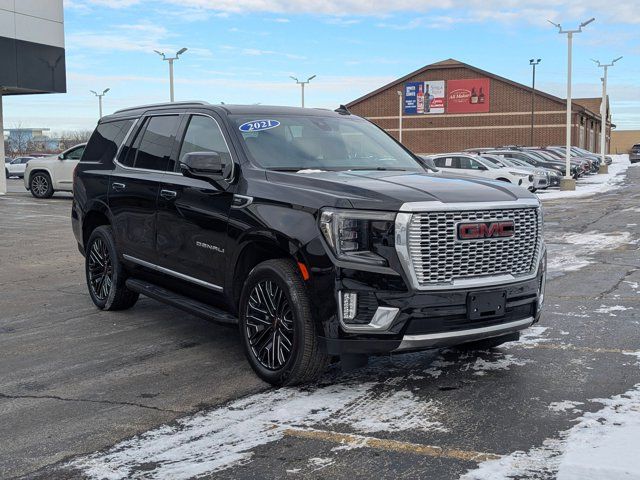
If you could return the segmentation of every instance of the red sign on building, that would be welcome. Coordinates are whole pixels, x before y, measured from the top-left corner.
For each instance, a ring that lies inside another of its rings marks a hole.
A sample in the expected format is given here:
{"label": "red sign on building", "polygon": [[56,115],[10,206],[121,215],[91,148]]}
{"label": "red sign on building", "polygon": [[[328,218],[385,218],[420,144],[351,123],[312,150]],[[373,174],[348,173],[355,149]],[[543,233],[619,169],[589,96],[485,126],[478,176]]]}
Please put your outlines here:
{"label": "red sign on building", "polygon": [[490,92],[490,80],[486,78],[478,79],[451,80],[447,81],[447,102],[446,113],[466,113],[489,112]]}

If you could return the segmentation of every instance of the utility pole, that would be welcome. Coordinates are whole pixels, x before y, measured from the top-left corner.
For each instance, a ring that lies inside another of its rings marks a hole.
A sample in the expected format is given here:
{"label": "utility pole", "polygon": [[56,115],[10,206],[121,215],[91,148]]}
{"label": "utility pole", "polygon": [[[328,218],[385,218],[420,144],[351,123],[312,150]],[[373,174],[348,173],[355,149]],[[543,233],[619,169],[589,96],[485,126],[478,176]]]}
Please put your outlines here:
{"label": "utility pole", "polygon": [[606,146],[606,135],[608,119],[607,112],[607,85],[608,67],[612,67],[618,61],[624,57],[620,56],[607,64],[603,64],[598,60],[591,60],[596,63],[598,67],[602,67],[604,71],[602,79],[602,97],[600,113],[601,113],[601,163],[599,169],[599,173],[602,174],[608,173],[608,167],[605,162]]}
{"label": "utility pole", "polygon": [[154,49],[154,52],[161,56],[164,61],[168,61],[169,65],[170,87],[170,102],[174,102],[174,67],[173,65],[175,60],[178,60],[180,56],[188,50],[187,48],[183,48],[176,52],[175,57],[167,57],[164,53]]}
{"label": "utility pole", "polygon": [[571,176],[570,170],[571,148],[572,109],[572,102],[571,91],[572,83],[571,79],[572,75],[572,46],[573,34],[582,32],[583,28],[595,20],[595,17],[579,24],[578,29],[572,30],[563,30],[562,25],[549,21],[550,23],[558,28],[560,34],[567,34],[568,47],[567,70],[567,100],[566,123],[566,145],[565,158],[566,162],[565,171],[565,177],[561,178],[560,190],[575,190],[576,186],[575,181]]}
{"label": "utility pole", "polygon": [[535,102],[535,87],[536,71],[536,67],[541,61],[541,59],[530,59],[530,64],[532,67],[532,81],[531,104],[531,123],[530,142],[530,146],[534,146],[534,124]]}
{"label": "utility pole", "polygon": [[402,139],[403,119],[403,95],[402,91],[397,91],[398,96],[399,100],[399,142],[402,143]]}
{"label": "utility pole", "polygon": [[110,89],[111,88],[107,88],[100,94],[95,91],[91,90],[90,91],[91,93],[97,97],[98,97],[99,103],[99,118],[100,120],[103,116],[102,99]]}
{"label": "utility pole", "polygon": [[292,79],[298,84],[301,86],[301,105],[303,109],[305,106],[305,85],[311,83],[309,82],[317,76],[315,75],[314,75],[310,77],[305,81],[301,81],[297,78],[292,76],[289,77]]}

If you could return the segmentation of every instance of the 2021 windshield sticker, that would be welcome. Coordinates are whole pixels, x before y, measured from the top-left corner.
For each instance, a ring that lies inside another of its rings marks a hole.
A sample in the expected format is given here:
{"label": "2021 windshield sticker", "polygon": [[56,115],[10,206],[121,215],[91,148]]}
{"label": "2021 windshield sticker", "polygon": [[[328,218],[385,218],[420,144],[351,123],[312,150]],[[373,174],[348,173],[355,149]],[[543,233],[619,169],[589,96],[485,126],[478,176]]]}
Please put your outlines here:
{"label": "2021 windshield sticker", "polygon": [[271,119],[265,119],[261,120],[254,120],[246,122],[239,126],[239,130],[243,132],[250,132],[266,130],[278,127],[281,123],[279,121]]}

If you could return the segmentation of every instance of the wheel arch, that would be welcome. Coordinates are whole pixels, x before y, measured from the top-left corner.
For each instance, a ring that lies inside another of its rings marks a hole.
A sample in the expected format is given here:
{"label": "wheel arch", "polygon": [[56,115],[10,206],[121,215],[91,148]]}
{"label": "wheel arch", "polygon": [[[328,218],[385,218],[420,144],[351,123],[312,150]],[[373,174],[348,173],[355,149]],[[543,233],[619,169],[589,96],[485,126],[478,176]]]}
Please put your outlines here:
{"label": "wheel arch", "polygon": [[38,166],[29,171],[28,181],[29,187],[31,184],[32,176],[38,173],[46,173],[49,177],[53,186],[54,182],[54,179],[52,175],[52,174],[48,168],[40,166]]}
{"label": "wheel arch", "polygon": [[95,228],[102,225],[112,225],[112,217],[107,205],[99,201],[94,201],[89,206],[82,220],[82,234],[83,248],[87,243],[88,239]]}
{"label": "wheel arch", "polygon": [[301,252],[301,246],[292,240],[276,232],[254,232],[242,239],[229,265],[233,273],[227,283],[228,299],[233,309],[237,311],[244,281],[255,266],[267,260],[282,258],[289,259],[295,263],[304,262],[304,258]]}

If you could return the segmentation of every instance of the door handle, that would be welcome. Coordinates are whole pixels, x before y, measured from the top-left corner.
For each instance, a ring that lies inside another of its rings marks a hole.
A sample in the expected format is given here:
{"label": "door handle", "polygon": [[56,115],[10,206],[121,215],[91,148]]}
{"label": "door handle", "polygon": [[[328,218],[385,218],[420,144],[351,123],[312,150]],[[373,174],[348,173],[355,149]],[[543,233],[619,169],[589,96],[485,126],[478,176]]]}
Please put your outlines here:
{"label": "door handle", "polygon": [[121,183],[116,182],[112,183],[112,189],[116,191],[122,191],[126,188],[126,184],[122,183]]}
{"label": "door handle", "polygon": [[175,191],[163,189],[160,192],[160,196],[167,200],[175,199],[177,196],[177,192]]}

